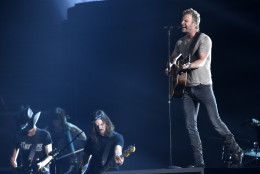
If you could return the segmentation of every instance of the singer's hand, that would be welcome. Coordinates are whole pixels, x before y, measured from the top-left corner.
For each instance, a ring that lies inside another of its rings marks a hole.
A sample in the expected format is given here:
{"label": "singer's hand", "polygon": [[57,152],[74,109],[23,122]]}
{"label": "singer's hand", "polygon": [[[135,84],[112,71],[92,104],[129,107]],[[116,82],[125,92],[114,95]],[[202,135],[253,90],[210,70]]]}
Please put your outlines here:
{"label": "singer's hand", "polygon": [[191,69],[192,64],[191,63],[187,63],[185,64],[184,64],[180,67],[183,69]]}

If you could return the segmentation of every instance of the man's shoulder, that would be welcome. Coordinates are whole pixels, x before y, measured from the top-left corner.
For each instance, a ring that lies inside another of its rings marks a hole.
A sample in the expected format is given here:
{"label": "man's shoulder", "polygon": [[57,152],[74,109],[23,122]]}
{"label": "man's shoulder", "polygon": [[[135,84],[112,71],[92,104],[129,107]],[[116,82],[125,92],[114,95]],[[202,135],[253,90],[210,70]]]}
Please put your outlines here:
{"label": "man's shoulder", "polygon": [[50,135],[49,131],[45,129],[37,128],[37,131],[39,135],[46,136],[50,136]]}
{"label": "man's shoulder", "polygon": [[123,136],[119,133],[114,131],[112,132],[112,136]]}
{"label": "man's shoulder", "polygon": [[66,122],[67,126],[70,128],[79,129],[77,126],[69,122]]}
{"label": "man's shoulder", "polygon": [[115,140],[124,139],[123,137],[124,136],[119,133],[114,131],[113,132],[112,138]]}
{"label": "man's shoulder", "polygon": [[27,135],[21,131],[17,131],[19,132],[16,132],[15,137],[14,135],[13,140],[17,140],[22,138],[27,137]]}
{"label": "man's shoulder", "polygon": [[186,38],[186,34],[185,36],[183,36],[177,40],[177,43],[183,42]]}
{"label": "man's shoulder", "polygon": [[75,126],[75,125],[69,122],[66,122],[67,125],[73,127],[71,126]]}
{"label": "man's shoulder", "polygon": [[200,35],[200,39],[212,40],[211,39],[207,34],[204,33],[201,33]]}

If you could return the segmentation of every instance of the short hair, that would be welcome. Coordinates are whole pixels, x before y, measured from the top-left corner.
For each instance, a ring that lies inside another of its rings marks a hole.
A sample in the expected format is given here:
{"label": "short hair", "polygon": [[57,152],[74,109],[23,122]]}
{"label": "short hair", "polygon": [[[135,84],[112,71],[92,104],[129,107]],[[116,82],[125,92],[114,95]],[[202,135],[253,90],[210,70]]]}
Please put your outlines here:
{"label": "short hair", "polygon": [[187,9],[183,11],[183,15],[190,14],[192,17],[193,21],[197,23],[196,29],[199,31],[200,18],[200,14],[195,10],[191,8]]}

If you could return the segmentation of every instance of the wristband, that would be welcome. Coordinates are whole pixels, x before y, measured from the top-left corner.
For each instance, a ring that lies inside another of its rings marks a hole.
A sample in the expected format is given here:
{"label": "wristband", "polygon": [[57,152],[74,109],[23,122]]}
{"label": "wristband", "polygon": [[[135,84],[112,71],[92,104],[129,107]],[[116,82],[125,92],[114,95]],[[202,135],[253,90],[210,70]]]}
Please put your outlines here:
{"label": "wristband", "polygon": [[191,69],[192,65],[192,64],[191,62],[188,66],[188,69]]}

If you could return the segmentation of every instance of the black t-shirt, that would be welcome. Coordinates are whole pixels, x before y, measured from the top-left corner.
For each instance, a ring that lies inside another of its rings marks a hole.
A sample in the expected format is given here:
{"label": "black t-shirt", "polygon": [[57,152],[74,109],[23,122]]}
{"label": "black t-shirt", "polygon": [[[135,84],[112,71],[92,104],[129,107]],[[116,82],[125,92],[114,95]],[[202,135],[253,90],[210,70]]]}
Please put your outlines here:
{"label": "black t-shirt", "polygon": [[[63,129],[59,130],[60,131],[55,131],[53,126],[51,126],[46,129],[50,134],[53,142],[53,148],[55,148],[62,149],[64,150],[58,154],[57,158],[58,158],[62,156],[72,152],[70,148],[70,147],[67,146],[69,142],[67,132],[68,134],[67,130]],[[77,150],[83,148],[84,144],[85,146],[85,141],[81,140],[78,138],[72,142],[73,145],[76,151]],[[65,158],[63,158],[63,160],[68,161],[75,161],[75,156],[72,155]],[[76,132],[76,133],[70,130],[69,132],[71,135],[71,137],[72,139],[76,137],[80,132]],[[69,126],[72,125],[71,123],[67,122]],[[65,147],[65,146],[68,148],[63,149]],[[81,160],[80,158],[79,161]]]}
{"label": "black t-shirt", "polygon": [[[122,135],[116,132],[113,132],[111,137],[99,136],[98,135],[98,139],[97,143],[95,143],[92,141],[92,137],[88,138],[84,150],[85,153],[92,156],[89,166],[88,170],[93,171],[95,171],[103,168],[103,166],[101,162],[102,160],[102,156],[108,142],[111,141],[111,146],[105,166],[106,166],[109,161],[113,158],[114,154],[114,150],[116,145],[120,145],[123,149],[124,144],[124,140]],[[111,170],[118,170],[118,165],[117,165],[110,169]]]}
{"label": "black t-shirt", "polygon": [[[51,124],[47,129],[50,133],[52,138],[53,144],[52,143],[53,148],[57,148],[63,151],[57,155],[57,158],[63,157],[63,156],[72,152],[70,146],[71,144],[75,148],[73,149],[78,150],[84,147],[85,143],[85,140],[84,142],[78,138],[73,141],[70,145],[68,145],[69,141],[68,136],[68,131],[64,129],[59,130],[55,130],[53,125]],[[80,162],[82,158],[83,152],[79,152],[79,153],[74,154],[58,160],[54,163],[51,164],[51,173],[62,174],[66,173],[70,171],[69,173],[77,173],[76,171],[78,168],[78,162]],[[71,134],[73,140],[76,136],[77,136],[79,132],[74,132],[70,130],[69,131],[70,135]],[[74,126],[74,125],[68,122],[68,126]],[[74,166],[73,170],[71,170],[72,165]]]}
{"label": "black t-shirt", "polygon": [[41,129],[37,128],[36,133],[34,136],[27,136],[27,134],[19,133],[17,135],[14,141],[14,147],[17,149],[19,149],[19,156],[18,156],[21,160],[23,166],[25,167],[29,165],[29,161],[28,160],[32,145],[35,143],[37,144],[36,147],[35,154],[33,159],[33,163],[36,162],[37,164],[37,159],[40,160],[46,159],[44,158],[47,157],[45,150],[45,146],[52,143],[51,137],[48,131]]}

